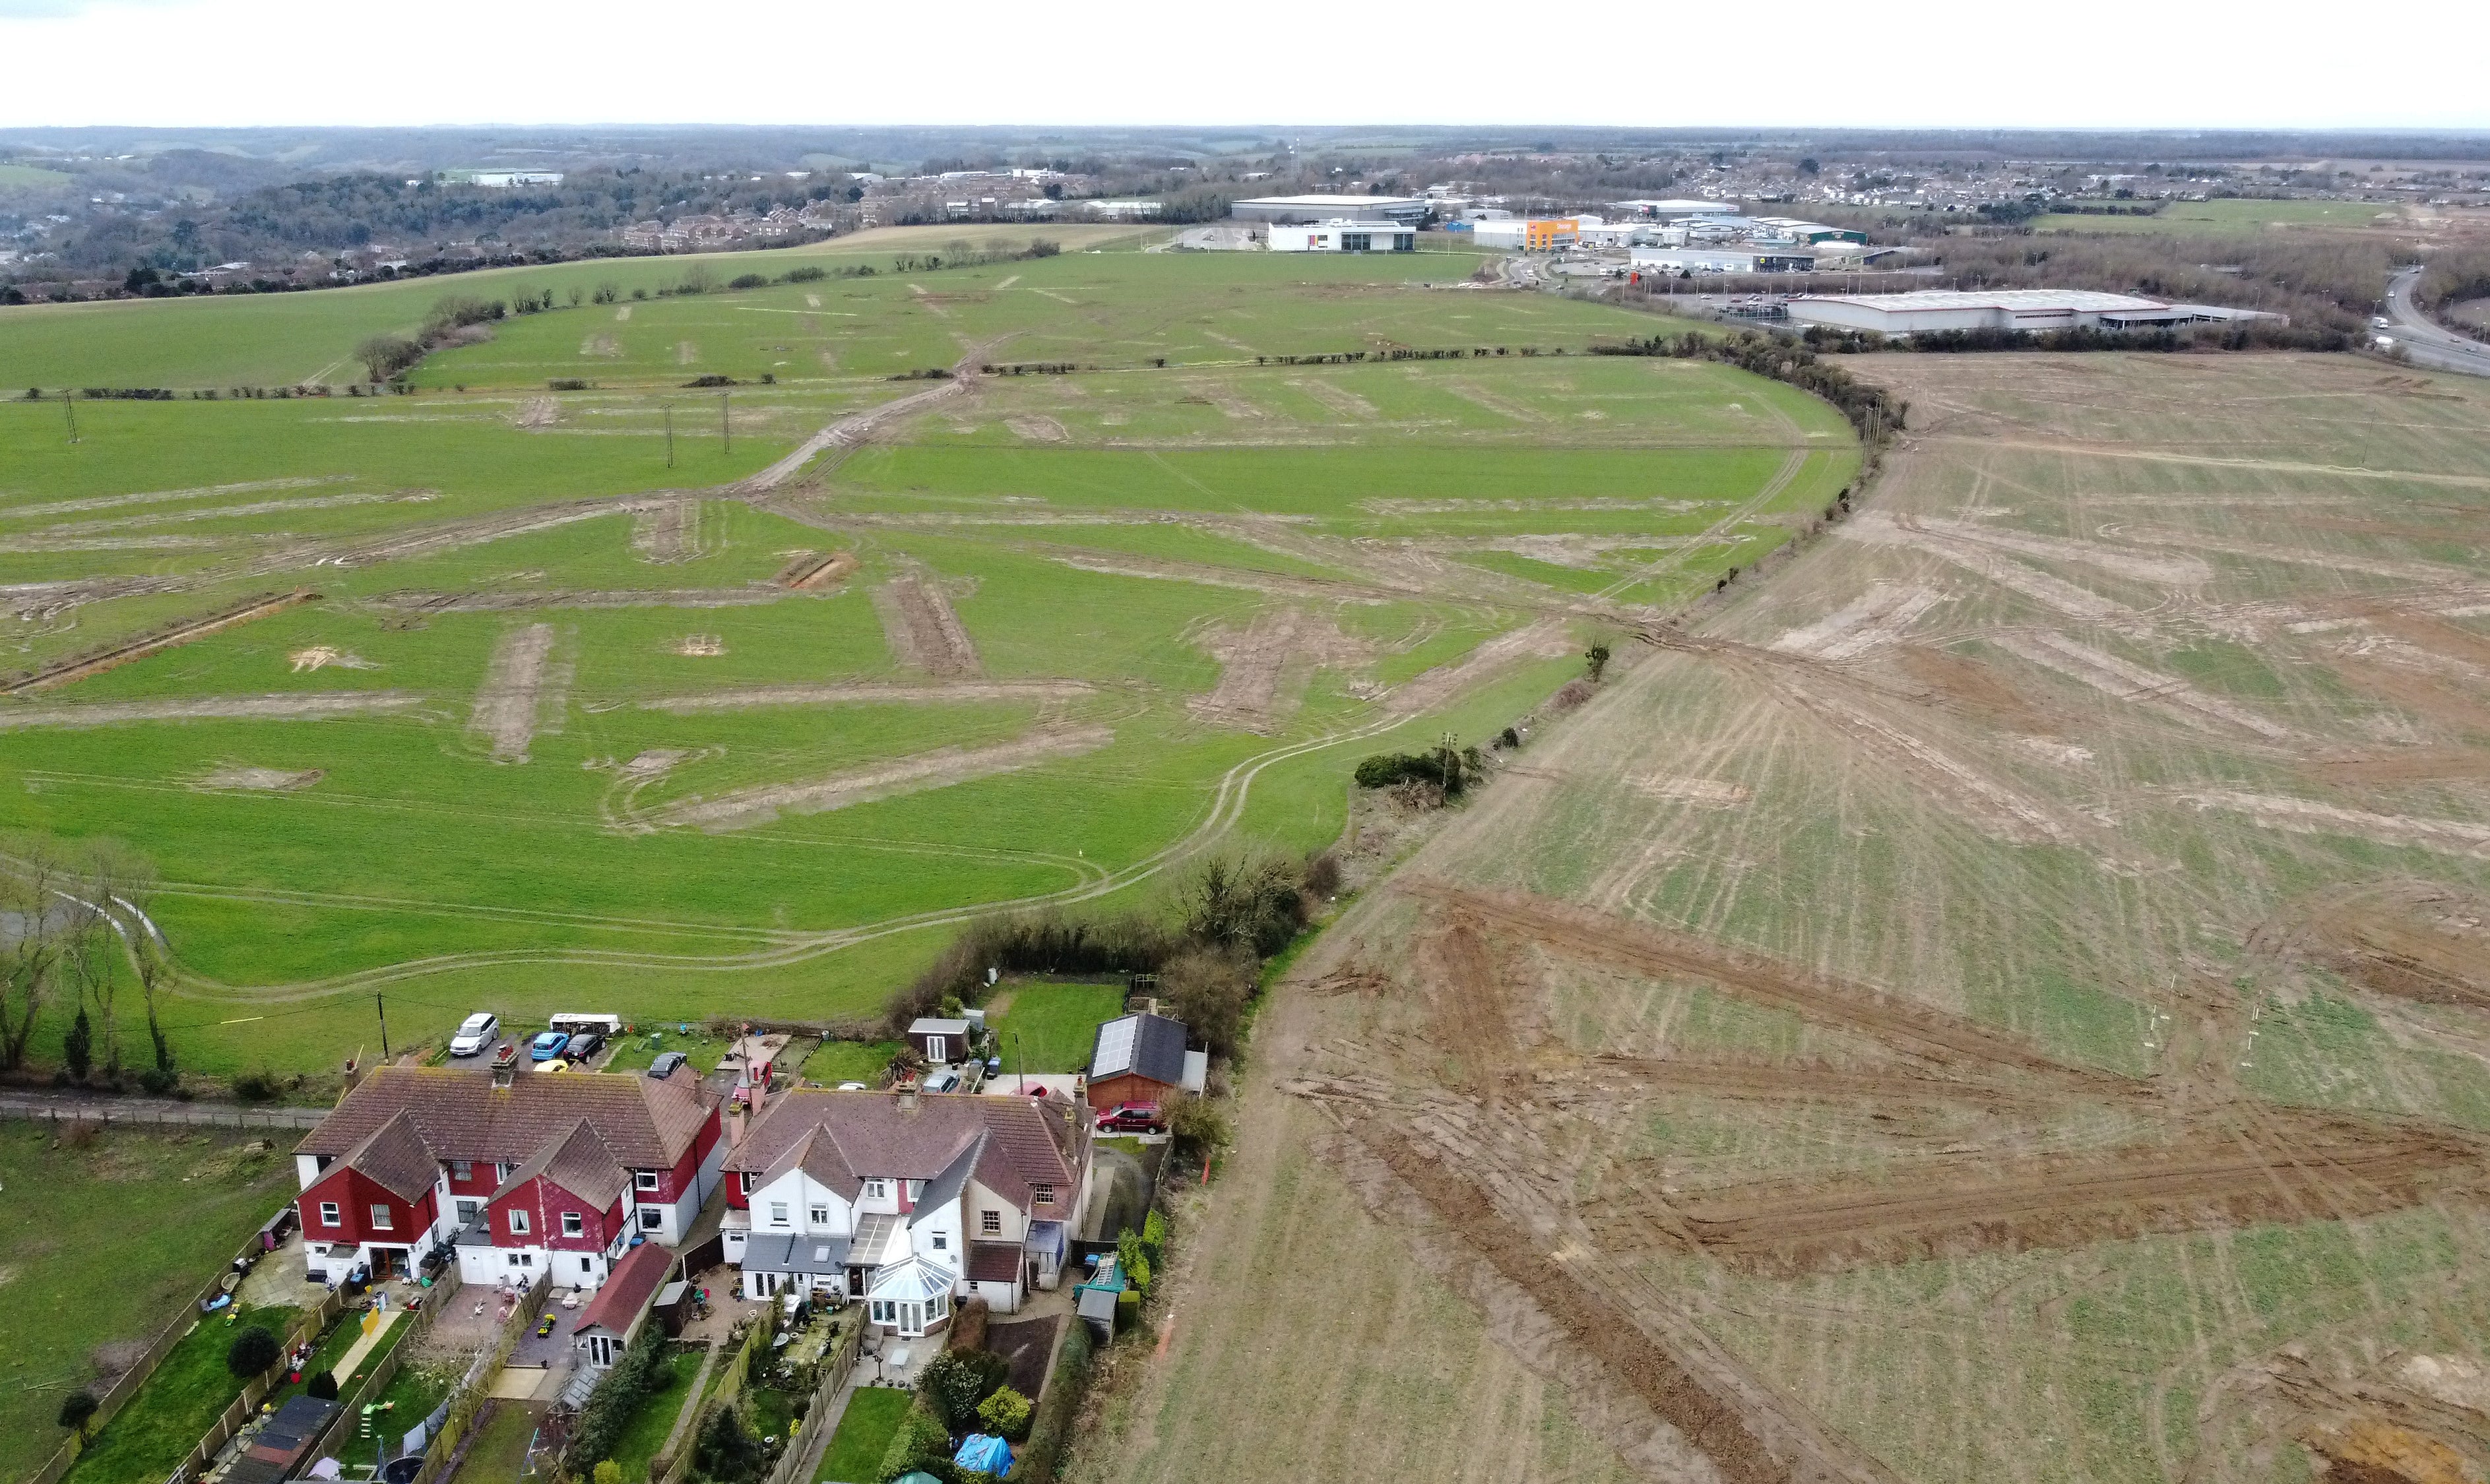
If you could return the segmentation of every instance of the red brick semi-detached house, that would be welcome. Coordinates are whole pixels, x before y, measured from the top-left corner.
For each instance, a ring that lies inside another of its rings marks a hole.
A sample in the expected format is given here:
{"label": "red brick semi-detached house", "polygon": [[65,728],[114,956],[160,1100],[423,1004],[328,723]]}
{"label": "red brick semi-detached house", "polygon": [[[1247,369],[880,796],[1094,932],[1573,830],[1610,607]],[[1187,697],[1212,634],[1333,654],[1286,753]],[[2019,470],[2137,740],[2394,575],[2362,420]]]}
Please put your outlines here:
{"label": "red brick semi-detached house", "polygon": [[333,1284],[362,1265],[381,1273],[406,1271],[422,1252],[447,1243],[454,1249],[463,1281],[531,1280],[546,1270],[562,1285],[596,1288],[636,1239],[670,1245],[680,1241],[718,1180],[727,1153],[716,1103],[686,1068],[670,1078],[593,1073],[507,1076],[480,1070],[387,1067],[358,1084],[296,1151],[308,1275]]}

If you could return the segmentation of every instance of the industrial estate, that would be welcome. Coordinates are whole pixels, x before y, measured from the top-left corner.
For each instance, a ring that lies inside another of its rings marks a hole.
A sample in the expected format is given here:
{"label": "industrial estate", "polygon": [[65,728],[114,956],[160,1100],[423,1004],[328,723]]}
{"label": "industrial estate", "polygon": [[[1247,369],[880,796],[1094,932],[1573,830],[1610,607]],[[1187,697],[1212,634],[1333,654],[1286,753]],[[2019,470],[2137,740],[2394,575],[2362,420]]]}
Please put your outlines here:
{"label": "industrial estate", "polygon": [[0,1484],[872,1484],[1455,1476],[1528,1480],[2478,1484],[2490,1446],[2490,139],[1311,132],[788,131],[242,133],[171,147],[103,129],[0,138]]}

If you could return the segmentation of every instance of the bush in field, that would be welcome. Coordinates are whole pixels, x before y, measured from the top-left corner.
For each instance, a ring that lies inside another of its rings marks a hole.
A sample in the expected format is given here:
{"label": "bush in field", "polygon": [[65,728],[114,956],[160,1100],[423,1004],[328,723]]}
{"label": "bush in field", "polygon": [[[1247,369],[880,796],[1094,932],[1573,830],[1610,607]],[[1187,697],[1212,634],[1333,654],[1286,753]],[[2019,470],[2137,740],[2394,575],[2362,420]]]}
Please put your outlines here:
{"label": "bush in field", "polygon": [[246,1379],[258,1376],[269,1370],[280,1356],[282,1348],[276,1336],[265,1327],[255,1325],[244,1328],[229,1346],[225,1363],[233,1376]]}
{"label": "bush in field", "polygon": [[369,382],[382,383],[418,363],[425,354],[423,346],[404,337],[385,334],[368,337],[357,347],[354,357],[365,367]]}
{"label": "bush in field", "polygon": [[1221,950],[1242,950],[1266,957],[1284,948],[1304,926],[1305,914],[1300,872],[1288,863],[1268,858],[1232,859],[1215,855],[1202,863],[1180,890],[1186,936],[1196,943]]}
{"label": "bush in field", "polygon": [[66,1429],[81,1431],[98,1410],[99,1404],[95,1396],[85,1388],[81,1387],[71,1392],[64,1398],[57,1417],[58,1425]]}

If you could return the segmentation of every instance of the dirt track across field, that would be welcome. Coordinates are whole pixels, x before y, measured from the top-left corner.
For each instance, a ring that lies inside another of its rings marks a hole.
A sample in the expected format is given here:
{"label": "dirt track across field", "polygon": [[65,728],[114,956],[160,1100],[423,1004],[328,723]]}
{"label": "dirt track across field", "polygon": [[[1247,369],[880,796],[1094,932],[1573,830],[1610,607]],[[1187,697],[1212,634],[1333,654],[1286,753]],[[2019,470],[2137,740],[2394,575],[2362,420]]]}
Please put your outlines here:
{"label": "dirt track across field", "polygon": [[893,655],[904,666],[942,679],[966,678],[979,674],[978,655],[939,582],[914,574],[901,574],[873,590],[872,599]]}
{"label": "dirt track across field", "polygon": [[710,799],[693,798],[657,810],[645,817],[649,827],[689,826],[712,832],[750,828],[773,822],[783,814],[817,813],[1010,772],[1086,754],[1110,745],[1115,735],[1104,727],[1045,728],[1006,742],[976,748],[948,748],[850,769],[808,782],[754,786]]}
{"label": "dirt track across field", "polygon": [[0,705],[0,729],[34,728],[81,728],[138,722],[265,719],[274,720],[307,720],[405,710],[423,703],[424,696],[396,690],[201,698],[156,701],[100,702],[75,705],[33,706]]}
{"label": "dirt track across field", "polygon": [[1072,679],[998,682],[975,681],[945,684],[863,683],[765,686],[641,700],[640,708],[680,715],[781,705],[906,704],[1004,700],[1062,701],[1095,694],[1095,686]]}
{"label": "dirt track across field", "polygon": [[507,632],[496,645],[473,705],[468,730],[485,739],[496,761],[527,762],[530,741],[541,730],[549,730],[563,704],[565,677],[552,658],[556,633],[550,624],[536,623]]}

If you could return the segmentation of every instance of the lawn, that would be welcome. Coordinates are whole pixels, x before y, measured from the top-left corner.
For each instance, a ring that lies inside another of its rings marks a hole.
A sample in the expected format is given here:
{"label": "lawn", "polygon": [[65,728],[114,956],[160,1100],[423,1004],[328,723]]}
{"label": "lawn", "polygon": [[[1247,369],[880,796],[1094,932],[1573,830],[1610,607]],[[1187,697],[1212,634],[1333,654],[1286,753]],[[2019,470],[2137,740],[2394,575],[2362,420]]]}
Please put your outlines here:
{"label": "lawn", "polygon": [[[83,1145],[61,1142],[48,1125],[0,1121],[0,1331],[9,1349],[8,1384],[0,1386],[0,1478],[23,1478],[53,1451],[65,1436],[54,1422],[64,1395],[96,1377],[94,1355],[107,1344],[129,1344],[135,1353],[175,1318],[247,1236],[294,1191],[294,1168],[281,1154],[246,1154],[243,1137],[113,1129]],[[160,1219],[177,1203],[181,1220]]]}
{"label": "lawn", "polygon": [[891,1060],[903,1044],[898,1042],[864,1042],[833,1040],[823,1042],[801,1065],[798,1074],[814,1084],[834,1087],[845,1081],[858,1081],[877,1086]]}
{"label": "lawn", "polygon": [[647,1070],[658,1055],[668,1052],[684,1052],[695,1070],[704,1074],[713,1070],[732,1044],[734,1038],[707,1034],[702,1020],[641,1019],[633,1022],[639,1029],[612,1041],[613,1053],[603,1070],[612,1072]]}
{"label": "lawn", "polygon": [[208,1318],[178,1342],[149,1380],[75,1461],[64,1478],[66,1484],[156,1484],[169,1474],[241,1392],[244,1384],[227,1369],[226,1356],[236,1337],[250,1325],[263,1325],[280,1339],[301,1311],[280,1307]]}
{"label": "lawn", "polygon": [[997,1040],[1005,1072],[1086,1072],[1099,1024],[1121,1014],[1126,990],[1120,978],[1109,984],[1048,981],[1003,982],[989,1004],[988,1023]]}
{"label": "lawn", "polygon": [[667,1439],[681,1410],[707,1352],[703,1349],[680,1349],[669,1356],[660,1374],[661,1382],[619,1438],[612,1456],[627,1481],[647,1480],[651,1459]]}
{"label": "lawn", "polygon": [[401,1436],[449,1398],[467,1368],[467,1362],[457,1359],[436,1360],[428,1364],[411,1359],[401,1366],[373,1401],[391,1408],[391,1424]]}
{"label": "lawn", "polygon": [[912,1391],[893,1387],[860,1386],[854,1390],[814,1476],[816,1484],[867,1484],[877,1476],[883,1457],[914,1397]]}
{"label": "lawn", "polygon": [[528,1405],[505,1400],[490,1401],[457,1472],[451,1476],[451,1484],[515,1484],[526,1469],[537,1428],[538,1413]]}

